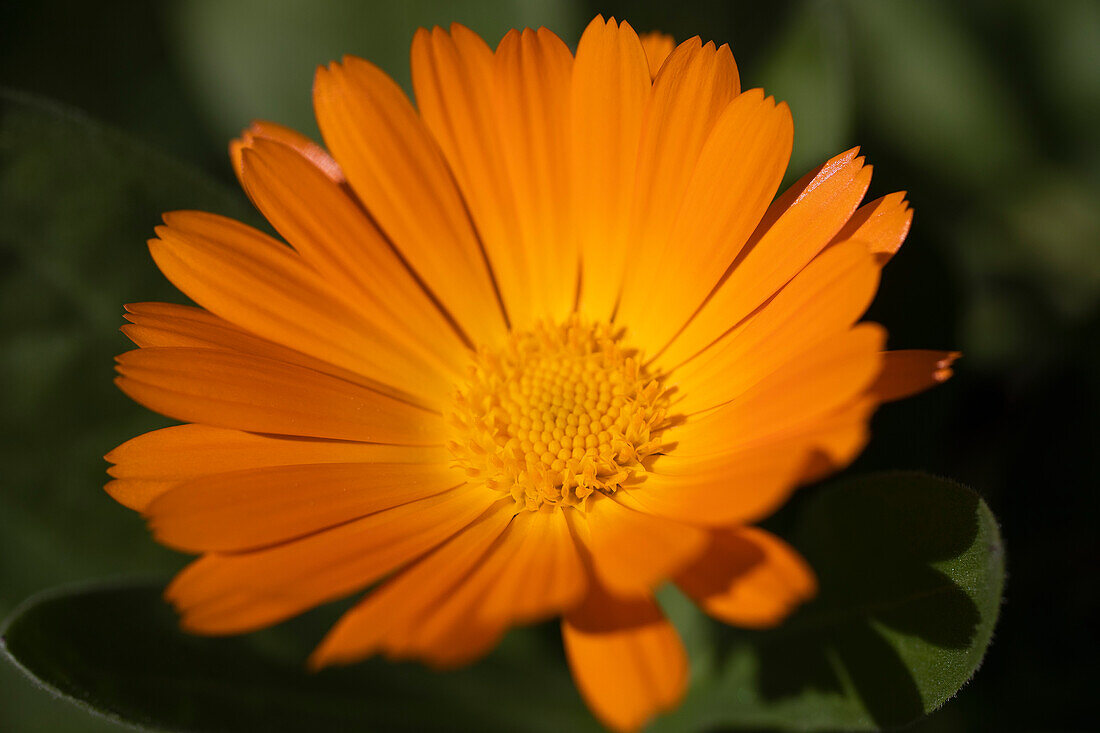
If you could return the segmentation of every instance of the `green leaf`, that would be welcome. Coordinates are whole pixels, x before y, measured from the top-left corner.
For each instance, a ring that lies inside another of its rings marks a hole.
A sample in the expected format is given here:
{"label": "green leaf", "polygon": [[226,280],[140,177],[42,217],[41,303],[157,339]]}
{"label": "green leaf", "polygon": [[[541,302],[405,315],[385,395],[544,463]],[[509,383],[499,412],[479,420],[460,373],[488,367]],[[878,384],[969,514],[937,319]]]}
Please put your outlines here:
{"label": "green leaf", "polygon": [[796,730],[869,730],[906,724],[938,708],[966,683],[978,667],[990,641],[1000,606],[1004,579],[1003,548],[995,518],[977,494],[959,484],[918,474],[895,473],[850,480],[821,490],[800,508],[800,522],[792,540],[819,574],[820,596],[775,631],[751,633],[728,630],[718,637],[713,672],[695,683],[684,706],[657,726],[662,730],[726,726]]}
{"label": "green leaf", "polygon": [[199,731],[338,731],[350,730],[420,731],[425,730],[528,731],[599,730],[573,688],[554,628],[513,631],[490,657],[472,668],[439,674],[416,664],[391,662],[377,658],[349,667],[307,673],[302,663],[310,645],[331,621],[332,609],[325,609],[275,629],[243,637],[205,638],[179,632],[176,616],[161,598],[159,585],[88,587],[41,594],[20,607],[2,628],[3,649],[12,661],[49,689],[100,715],[155,729]]}
{"label": "green leaf", "polygon": [[254,118],[275,121],[317,136],[310,98],[315,67],[354,53],[376,64],[410,90],[409,52],[415,29],[460,22],[475,30],[492,46],[512,27],[546,26],[573,44],[586,20],[577,0],[408,0],[397,2],[362,2],[358,0],[332,0],[321,7],[308,0],[240,0],[231,3],[218,0],[187,0],[173,4],[176,52],[217,137],[233,137]]}

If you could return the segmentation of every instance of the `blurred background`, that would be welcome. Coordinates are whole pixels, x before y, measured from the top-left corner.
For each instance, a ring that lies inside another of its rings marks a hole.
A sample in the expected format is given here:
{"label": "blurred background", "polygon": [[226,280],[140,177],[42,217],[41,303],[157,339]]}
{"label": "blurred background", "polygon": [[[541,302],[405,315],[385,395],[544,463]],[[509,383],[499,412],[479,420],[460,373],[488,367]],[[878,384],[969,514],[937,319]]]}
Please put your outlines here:
{"label": "blurred background", "polygon": [[[131,2],[7,2],[0,5],[0,85],[74,108],[107,125],[104,150],[132,150],[118,141],[136,139],[142,156],[95,154],[65,135],[30,150],[10,128],[0,136],[0,453],[5,466],[0,496],[0,618],[27,596],[60,583],[138,574],[165,577],[185,560],[152,544],[140,519],[105,496],[102,453],[135,434],[166,423],[126,400],[112,385],[112,356],[128,348],[118,329],[123,302],[178,298],[157,273],[144,247],[161,210],[208,204],[224,213],[248,216],[244,195],[213,192],[203,176],[232,185],[225,144],[254,118],[273,120],[317,135],[309,104],[314,66],[350,53],[370,58],[408,87],[408,45],[415,27],[461,21],[494,43],[509,27],[546,25],[572,45],[596,12],[628,19],[635,28],[731,44],[745,88],[760,86],[791,105],[797,132],[788,180],[857,143],[876,169],[869,198],[906,189],[917,215],[908,241],[887,269],[870,317],[889,326],[892,348],[957,348],[966,354],[949,384],[914,400],[888,406],[875,418],[873,443],[851,470],[917,469],[957,479],[979,491],[999,517],[1009,552],[1006,602],[991,649],[976,679],[915,730],[1086,729],[1094,720],[1099,583],[1096,521],[1100,470],[1100,3],[1089,1],[812,0],[776,2],[609,2],[536,0],[361,2],[353,0],[184,0]],[[0,665],[0,731],[104,731],[119,729],[35,689],[7,665]],[[145,158],[177,172],[170,180],[136,184]]]}

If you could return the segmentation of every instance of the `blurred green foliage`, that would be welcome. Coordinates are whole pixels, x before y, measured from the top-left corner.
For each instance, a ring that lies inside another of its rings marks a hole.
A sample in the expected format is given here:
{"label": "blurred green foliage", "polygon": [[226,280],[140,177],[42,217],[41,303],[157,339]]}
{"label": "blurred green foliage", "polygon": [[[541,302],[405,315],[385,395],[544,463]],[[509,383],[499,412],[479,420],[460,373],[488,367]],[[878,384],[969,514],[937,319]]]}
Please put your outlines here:
{"label": "blurred green foliage", "polygon": [[[111,356],[127,347],[117,331],[122,302],[174,298],[144,251],[159,211],[194,206],[248,217],[243,195],[205,187],[203,173],[229,184],[226,138],[256,117],[310,128],[309,89],[313,66],[346,53],[362,54],[406,82],[408,41],[415,25],[463,20],[493,41],[509,26],[546,24],[572,43],[596,12],[627,18],[639,30],[659,29],[731,43],[746,87],[759,86],[791,104],[798,134],[789,178],[857,143],[876,168],[870,196],[906,189],[917,212],[913,233],[887,271],[870,316],[890,327],[892,347],[958,348],[967,353],[951,383],[923,397],[884,408],[874,423],[875,440],[853,469],[923,468],[971,484],[990,502],[1011,548],[1008,603],[984,669],[960,697],[917,729],[946,730],[1085,727],[1091,722],[1098,579],[1083,559],[1100,555],[1094,527],[1100,478],[1100,182],[1100,4],[1090,0],[970,0],[787,0],[775,3],[708,1],[695,3],[505,0],[489,3],[418,0],[409,3],[180,1],[97,4],[58,1],[0,4],[0,84],[71,104],[150,145],[133,148],[109,128],[96,128],[94,144],[58,136],[34,151],[12,145],[20,120],[4,118],[0,141],[0,365],[5,474],[0,501],[0,614],[31,593],[67,581],[135,573],[166,573],[182,561],[149,542],[140,521],[102,494],[102,454],[117,442],[161,423],[111,387]],[[35,692],[8,667],[0,665],[0,729],[18,731],[115,729]],[[806,507],[801,499],[775,520],[781,525]],[[164,150],[200,170],[180,166],[151,148]]]}

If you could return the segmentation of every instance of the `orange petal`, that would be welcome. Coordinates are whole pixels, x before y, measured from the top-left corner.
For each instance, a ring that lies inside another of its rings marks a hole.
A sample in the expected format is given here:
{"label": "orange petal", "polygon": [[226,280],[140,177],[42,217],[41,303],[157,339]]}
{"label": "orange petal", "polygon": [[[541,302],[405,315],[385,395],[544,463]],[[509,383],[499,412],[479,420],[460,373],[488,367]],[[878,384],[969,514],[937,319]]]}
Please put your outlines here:
{"label": "orange petal", "polygon": [[643,484],[621,491],[620,502],[641,512],[678,521],[714,526],[720,526],[757,521],[771,514],[783,504],[800,482],[814,455],[814,443],[811,436],[800,433],[780,437],[767,444],[734,450],[705,462],[697,461],[692,471],[683,471],[681,466],[670,468],[668,473],[658,473],[665,458],[658,462]]}
{"label": "orange petal", "polygon": [[821,168],[807,175],[773,203],[721,285],[668,348],[663,357],[666,364],[680,363],[715,341],[780,289],[824,248],[854,212],[869,185],[871,170],[852,150],[831,160]]}
{"label": "orange petal", "polygon": [[[575,307],[578,272],[578,257],[571,203],[569,141],[571,80],[573,57],[563,41],[544,27],[538,30],[510,31],[501,41],[494,56],[493,75],[495,80],[497,132],[517,215],[519,239],[509,245],[522,252],[527,271],[527,290],[524,295],[533,317],[562,321]],[[509,300],[509,312],[514,328],[528,328],[535,324],[513,312]]]}
{"label": "orange petal", "polygon": [[767,628],[777,625],[799,605],[816,594],[817,582],[812,570],[803,558],[783,540],[754,526],[713,530],[708,548],[698,562],[679,573],[674,581],[710,615],[729,624],[750,628]]}
{"label": "orange petal", "polygon": [[952,376],[953,372],[951,366],[961,356],[961,352],[922,350],[885,351],[883,369],[868,391],[871,396],[881,402],[888,402],[902,399],[916,394],[944,382]]}
{"label": "orange petal", "polygon": [[788,162],[793,140],[793,125],[787,104],[779,104],[756,88],[737,96],[722,112],[702,148],[675,221],[664,242],[653,242],[639,250],[631,264],[634,274],[623,294],[616,321],[625,324],[638,344],[664,345],[679,331],[724,274],[757,225],[776,192]]}
{"label": "orange petal", "polygon": [[584,513],[576,512],[566,513],[574,530],[589,552],[593,568],[603,585],[611,592],[623,596],[646,595],[685,563],[695,558],[706,542],[705,533],[698,528],[635,511],[606,496],[595,495],[590,500]]}
{"label": "orange petal", "polygon": [[443,446],[403,446],[327,440],[306,440],[257,434],[200,425],[188,424],[161,429],[136,437],[117,447],[104,457],[113,464],[107,472],[116,479],[105,487],[111,496],[128,508],[143,511],[153,499],[185,480],[218,473],[274,466],[353,462],[365,464],[380,463],[447,463],[449,453]]}
{"label": "orange petal", "polygon": [[751,444],[817,418],[857,399],[879,374],[882,366],[881,348],[885,339],[885,330],[876,324],[863,323],[804,352],[725,406],[690,418],[682,424],[668,429],[662,439],[676,444],[675,450],[659,462],[666,468],[703,456],[719,454]]}
{"label": "orange petal", "polygon": [[640,39],[647,60],[651,78],[655,78],[664,62],[672,52],[676,46],[674,38],[670,35],[655,31],[641,34]]}
{"label": "orange petal", "polygon": [[487,510],[497,495],[483,487],[464,485],[448,492],[379,512],[273,548],[239,554],[208,554],[186,567],[172,582],[164,594],[183,616],[181,624],[191,632],[209,634],[233,634],[255,630],[276,623],[317,605],[358,591],[435,547],[469,525]]}
{"label": "orange petal", "polygon": [[303,439],[253,433],[193,424],[187,424],[156,430],[136,437],[120,445],[106,455],[106,460],[114,464],[108,471],[113,477],[128,479],[168,479],[178,481],[216,473],[276,466],[322,463],[399,463],[420,464],[447,463],[450,453],[442,446],[387,445],[333,440]]}
{"label": "orange petal", "polygon": [[689,675],[688,660],[678,633],[650,597],[623,600],[604,593],[593,587],[583,605],[562,620],[562,633],[566,653],[575,682],[590,709],[603,724],[616,731],[639,731],[655,714],[677,707],[686,692]]}
{"label": "orange petal", "polygon": [[[514,517],[514,508],[501,501],[492,511],[487,512],[463,531],[455,535],[432,552],[403,570],[371,593],[341,617],[310,656],[309,667],[316,669],[333,664],[348,664],[383,650],[393,657],[423,657],[433,651],[416,644],[425,620],[429,619],[463,587],[469,576],[495,545]],[[468,631],[477,627],[468,613],[462,624]],[[450,621],[455,617],[444,611],[445,620]],[[438,649],[439,654],[446,655],[447,649]]]}
{"label": "orange petal", "polygon": [[263,121],[255,121],[242,132],[241,138],[232,141],[229,147],[230,157],[236,174],[243,186],[242,173],[242,150],[252,145],[255,140],[271,140],[282,144],[292,149],[308,161],[333,182],[342,185],[346,183],[343,173],[339,165],[325,150],[304,135],[290,128],[275,123]]}
{"label": "orange petal", "polygon": [[138,303],[126,305],[125,318],[130,322],[121,328],[128,338],[141,348],[160,347],[182,347],[227,350],[253,356],[260,356],[300,366],[374,389],[376,383],[356,373],[256,336],[205,310],[189,306],[165,303]]}
{"label": "orange petal", "polygon": [[528,296],[533,269],[528,266],[525,253],[516,244],[520,237],[515,203],[498,130],[493,53],[479,36],[463,26],[454,23],[449,33],[437,27],[431,31],[421,29],[414,36],[411,59],[412,78],[419,110],[424,123],[439,144],[460,188],[487,254],[507,312],[513,324],[528,324],[535,317]]}
{"label": "orange petal", "polygon": [[464,482],[462,473],[445,464],[315,463],[311,465],[288,465],[226,472],[187,480],[151,502],[144,513],[156,538],[160,543],[187,552],[236,552],[252,550],[296,538],[405,503],[441,493]]}
{"label": "orange petal", "polygon": [[595,321],[610,320],[620,288],[629,248],[629,221],[635,169],[644,108],[651,87],[645,56],[634,30],[625,21],[620,25],[597,16],[584,32],[578,45],[572,80],[572,114],[573,196],[582,262],[580,310]]}
{"label": "orange petal", "polygon": [[876,403],[862,399],[863,393],[879,372],[884,331],[874,324],[863,324],[807,353],[723,407],[689,418],[686,422],[668,429],[663,436],[673,450],[654,461],[644,483],[624,491],[621,501],[639,510],[679,521],[713,525],[751,522],[768,515],[781,505],[796,486],[822,471],[821,460],[830,465],[851,459],[864,443],[866,421]]}
{"label": "orange petal", "polygon": [[434,141],[399,86],[375,65],[353,57],[345,57],[343,63],[319,69],[314,83],[314,107],[322,134],[361,202],[420,278],[475,343],[496,343],[505,336],[503,320],[485,258],[459,192]]}
{"label": "orange petal", "polygon": [[905,199],[905,192],[897,192],[875,200],[860,207],[833,240],[834,244],[850,239],[858,239],[867,243],[870,251],[889,259],[897,252],[907,235],[911,225],[913,213]]}
{"label": "orange petal", "polygon": [[860,317],[869,305],[878,286],[879,270],[874,257],[862,242],[850,242],[829,249],[814,260],[751,318],[684,365],[676,367],[665,384],[676,387],[683,397],[674,400],[674,411],[689,414],[718,406],[733,399],[773,372],[822,341],[842,334]]}
{"label": "orange petal", "polygon": [[444,371],[447,365],[464,362],[466,348],[459,334],[355,201],[293,150],[278,143],[260,140],[243,151],[243,183],[256,205],[281,235],[334,287],[364,305],[378,325],[393,341],[434,356]]}
{"label": "orange petal", "polygon": [[515,517],[497,548],[483,566],[482,573],[492,581],[481,593],[476,614],[478,618],[489,624],[530,622],[541,619],[570,608],[578,602],[587,585],[587,579],[578,549],[563,511],[553,510],[549,512],[522,512]]}
{"label": "orange petal", "polygon": [[154,499],[177,485],[176,481],[138,479],[127,479],[110,480],[103,489],[116,501],[126,507],[138,511],[143,511],[148,505]]}
{"label": "orange petal", "polygon": [[118,357],[119,387],[138,403],[177,420],[255,432],[372,442],[432,445],[444,442],[445,426],[439,415],[334,377],[262,357],[208,349],[180,348],[152,348],[130,351]]}
{"label": "orange petal", "polygon": [[[150,240],[150,249],[161,271],[183,292],[211,312],[256,335],[362,375],[382,385],[419,398],[425,404],[444,404],[450,401],[453,377],[428,364],[422,353],[414,352],[401,344],[354,301],[346,298],[296,253],[266,235],[230,219],[197,212],[175,212],[164,216],[167,226],[157,228],[158,240]],[[449,365],[450,374],[460,373],[461,365]]]}
{"label": "orange petal", "polygon": [[[668,58],[654,82],[644,113],[633,198],[631,239],[634,257],[651,264],[665,251],[703,148],[715,125],[727,106],[739,93],[738,72],[729,48],[725,45],[716,50],[711,42],[702,47],[697,37],[681,43]],[[640,272],[630,266],[623,282],[624,297],[636,288],[648,287],[653,273],[649,267]],[[635,292],[631,297],[646,296],[648,292]],[[620,318],[616,319],[631,327],[637,325]]]}

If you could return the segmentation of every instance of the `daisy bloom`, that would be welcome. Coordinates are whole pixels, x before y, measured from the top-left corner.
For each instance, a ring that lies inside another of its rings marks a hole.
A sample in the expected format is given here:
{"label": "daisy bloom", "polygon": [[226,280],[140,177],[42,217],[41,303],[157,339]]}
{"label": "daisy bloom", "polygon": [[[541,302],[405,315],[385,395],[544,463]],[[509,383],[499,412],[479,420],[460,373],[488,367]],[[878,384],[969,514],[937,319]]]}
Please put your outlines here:
{"label": "daisy bloom", "polygon": [[881,267],[906,237],[912,215],[901,192],[861,205],[872,172],[854,148],[824,163],[776,198],[792,147],[791,112],[758,89],[743,91],[729,47],[638,34],[627,24],[596,17],[573,52],[547,29],[508,32],[495,50],[462,25],[417,32],[411,54],[416,106],[380,68],[352,56],[317,70],[313,101],[325,148],[275,123],[255,123],[230,148],[243,189],[285,242],[232,220],[194,210],[169,213],[148,245],[159,269],[199,307],[154,303],[127,305],[125,333],[139,348],[118,357],[118,386],[137,402],[185,424],[141,435],[110,452],[110,496],[145,516],[158,542],[199,556],[166,589],[187,631],[228,635],[260,629],[349,594],[370,590],[329,632],[308,661],[314,669],[378,654],[452,668],[485,655],[510,626],[559,616],[569,664],[583,699],[607,727],[630,731],[680,702],[689,680],[683,643],[652,597],[657,586],[672,581],[717,620],[749,628],[773,626],[816,591],[813,572],[789,545],[751,524],[778,509],[795,488],[848,464],[862,448],[875,407],[947,379],[954,354],[926,351],[884,352],[885,329],[858,321],[876,292]]}

